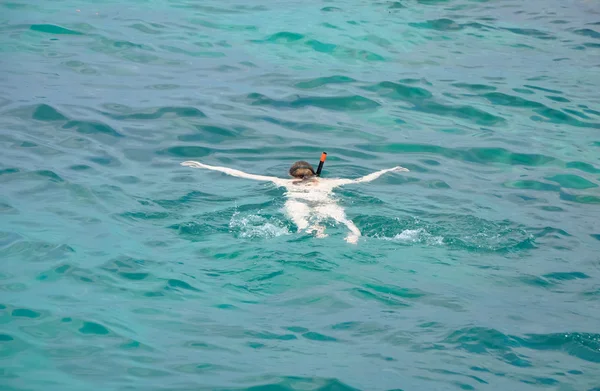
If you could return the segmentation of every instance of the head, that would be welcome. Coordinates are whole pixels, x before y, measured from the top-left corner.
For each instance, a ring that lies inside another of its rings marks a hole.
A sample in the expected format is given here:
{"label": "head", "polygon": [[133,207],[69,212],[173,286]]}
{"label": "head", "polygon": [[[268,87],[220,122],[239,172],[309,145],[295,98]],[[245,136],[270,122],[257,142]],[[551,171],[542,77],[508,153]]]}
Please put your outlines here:
{"label": "head", "polygon": [[289,173],[292,177],[302,179],[311,177],[315,175],[315,172],[312,166],[308,162],[304,161],[297,161],[290,167]]}

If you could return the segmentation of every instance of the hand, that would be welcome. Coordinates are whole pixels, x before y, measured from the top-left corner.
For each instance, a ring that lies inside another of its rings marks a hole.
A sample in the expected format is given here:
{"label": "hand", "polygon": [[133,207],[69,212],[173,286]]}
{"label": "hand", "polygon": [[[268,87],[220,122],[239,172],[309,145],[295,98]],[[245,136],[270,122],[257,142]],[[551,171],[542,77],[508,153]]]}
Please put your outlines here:
{"label": "hand", "polygon": [[406,168],[400,166],[396,166],[389,170],[392,172],[408,172],[410,171]]}

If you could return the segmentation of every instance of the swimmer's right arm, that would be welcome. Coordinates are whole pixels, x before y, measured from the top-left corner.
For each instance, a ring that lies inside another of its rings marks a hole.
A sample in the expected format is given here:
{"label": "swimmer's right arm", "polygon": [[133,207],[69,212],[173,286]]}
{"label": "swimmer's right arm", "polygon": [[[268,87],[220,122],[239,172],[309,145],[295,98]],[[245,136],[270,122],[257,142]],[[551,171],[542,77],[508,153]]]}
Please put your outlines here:
{"label": "swimmer's right arm", "polygon": [[335,185],[337,186],[341,185],[350,184],[363,183],[370,182],[378,178],[384,174],[390,172],[408,172],[409,170],[405,168],[400,166],[395,167],[378,171],[356,179],[343,179],[335,180]]}
{"label": "swimmer's right arm", "polygon": [[246,173],[235,169],[224,167],[216,166],[212,166],[195,161],[186,161],[181,163],[182,166],[197,168],[203,168],[221,172],[237,177],[261,181],[270,181],[279,184],[282,182],[282,179],[274,177],[265,176]]}

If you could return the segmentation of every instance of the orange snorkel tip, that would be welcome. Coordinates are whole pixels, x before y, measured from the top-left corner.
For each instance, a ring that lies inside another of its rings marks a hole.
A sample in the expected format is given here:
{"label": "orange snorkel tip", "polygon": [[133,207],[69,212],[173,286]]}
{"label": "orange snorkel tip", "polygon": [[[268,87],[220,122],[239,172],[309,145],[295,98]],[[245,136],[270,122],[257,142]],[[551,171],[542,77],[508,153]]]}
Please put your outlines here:
{"label": "orange snorkel tip", "polygon": [[316,174],[317,177],[321,175],[320,174],[322,170],[323,166],[327,156],[327,154],[326,152],[322,152],[322,153]]}

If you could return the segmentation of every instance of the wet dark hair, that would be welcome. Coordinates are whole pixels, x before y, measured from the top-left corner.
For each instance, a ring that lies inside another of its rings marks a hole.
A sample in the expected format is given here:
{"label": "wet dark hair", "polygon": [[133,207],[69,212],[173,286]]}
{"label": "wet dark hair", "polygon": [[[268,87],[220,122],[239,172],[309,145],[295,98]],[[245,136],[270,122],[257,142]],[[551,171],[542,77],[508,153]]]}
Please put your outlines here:
{"label": "wet dark hair", "polygon": [[315,175],[315,171],[311,164],[305,161],[297,161],[290,167],[289,173],[292,177],[301,178],[309,177]]}

